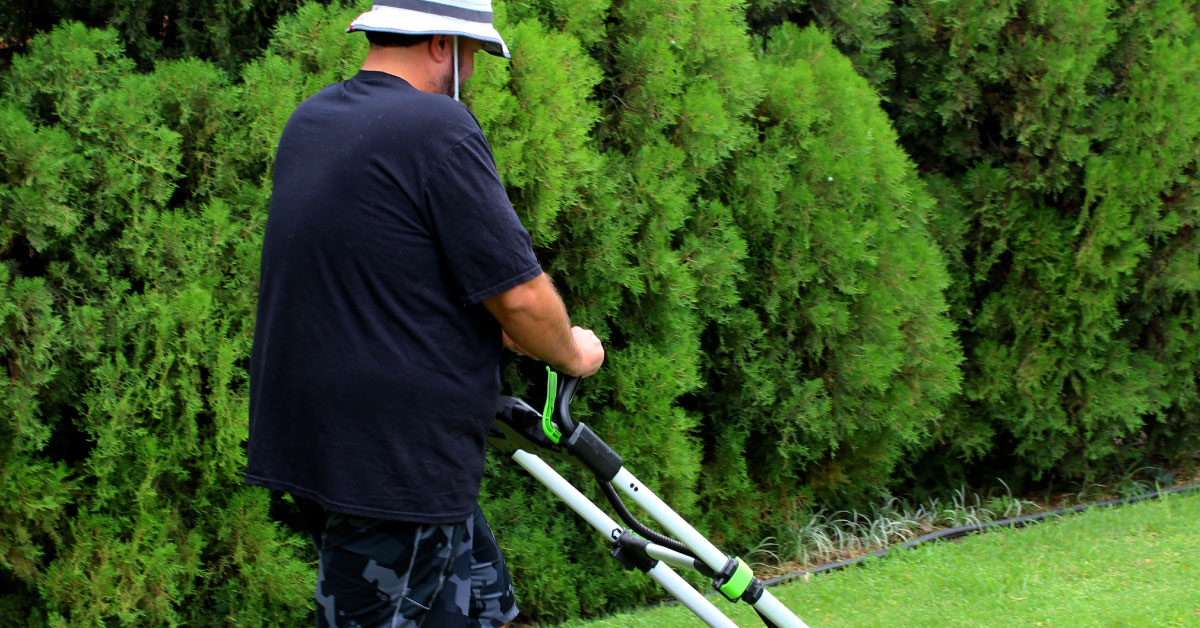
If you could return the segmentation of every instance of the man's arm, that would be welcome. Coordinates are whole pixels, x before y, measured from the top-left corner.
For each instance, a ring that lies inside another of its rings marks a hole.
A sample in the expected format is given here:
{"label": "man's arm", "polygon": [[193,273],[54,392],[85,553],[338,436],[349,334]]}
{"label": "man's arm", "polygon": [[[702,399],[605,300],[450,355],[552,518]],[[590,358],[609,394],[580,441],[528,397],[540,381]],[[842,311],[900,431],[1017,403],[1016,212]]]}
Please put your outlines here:
{"label": "man's arm", "polygon": [[564,304],[547,275],[543,274],[484,301],[485,306],[499,322],[507,336],[526,353],[544,361],[565,374],[585,377],[595,373],[603,362],[604,352],[601,342],[592,331],[571,326]]}

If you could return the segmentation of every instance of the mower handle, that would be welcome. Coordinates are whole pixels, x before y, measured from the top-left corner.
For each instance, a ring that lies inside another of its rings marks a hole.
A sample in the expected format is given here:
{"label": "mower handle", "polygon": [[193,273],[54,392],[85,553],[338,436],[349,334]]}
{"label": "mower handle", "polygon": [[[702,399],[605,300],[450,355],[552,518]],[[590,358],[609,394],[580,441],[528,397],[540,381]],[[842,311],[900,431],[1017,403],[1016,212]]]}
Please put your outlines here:
{"label": "mower handle", "polygon": [[577,376],[560,375],[558,381],[554,407],[552,417],[555,424],[565,436],[573,433],[576,427],[570,415],[569,407],[574,397],[582,378]]}

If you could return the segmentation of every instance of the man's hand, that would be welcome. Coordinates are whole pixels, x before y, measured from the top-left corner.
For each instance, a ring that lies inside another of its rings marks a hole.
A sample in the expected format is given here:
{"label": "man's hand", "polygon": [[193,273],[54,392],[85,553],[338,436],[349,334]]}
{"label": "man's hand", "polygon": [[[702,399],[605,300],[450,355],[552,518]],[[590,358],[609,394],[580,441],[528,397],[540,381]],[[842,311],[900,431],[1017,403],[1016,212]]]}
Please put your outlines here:
{"label": "man's hand", "polygon": [[571,330],[574,341],[581,354],[580,367],[580,372],[567,374],[583,377],[587,377],[597,372],[602,364],[605,356],[604,350],[601,342],[592,330],[574,326]]}
{"label": "man's hand", "polygon": [[[579,374],[566,372],[567,374],[587,377],[597,372],[602,363],[605,356],[603,347],[599,339],[592,330],[584,329],[578,326],[572,326],[571,331],[572,337],[579,351],[581,368],[587,369]],[[541,361],[538,357],[530,353],[514,341],[507,333],[502,330],[502,338],[504,345],[514,352],[519,353],[527,357]]]}
{"label": "man's hand", "polygon": [[547,362],[553,367],[567,375],[586,377],[597,372],[604,359],[604,350],[598,337],[590,330],[571,325],[561,299],[547,276],[542,274],[505,292],[485,300],[484,305],[500,323],[503,330],[505,344],[516,351]]}

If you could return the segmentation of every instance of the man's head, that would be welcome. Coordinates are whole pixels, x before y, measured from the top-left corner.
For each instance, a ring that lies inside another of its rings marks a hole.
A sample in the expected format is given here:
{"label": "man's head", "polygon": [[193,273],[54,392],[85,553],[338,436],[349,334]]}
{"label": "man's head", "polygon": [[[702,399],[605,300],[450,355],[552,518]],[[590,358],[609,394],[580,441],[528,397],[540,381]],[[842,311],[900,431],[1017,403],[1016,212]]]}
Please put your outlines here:
{"label": "man's head", "polygon": [[[404,58],[406,67],[418,69],[418,88],[458,97],[458,89],[474,71],[473,55],[479,49],[506,58],[510,57],[506,44],[492,25],[493,14],[490,0],[377,0],[371,10],[362,14],[352,22],[347,32],[364,31],[371,42],[372,49],[368,56],[368,64],[377,63],[381,57]],[[384,51],[397,48],[406,49],[402,55],[389,55]]]}
{"label": "man's head", "polygon": [[[366,36],[372,47],[367,59],[402,59],[407,72],[393,72],[401,74],[420,89],[457,98],[455,88],[455,77],[460,88],[474,73],[474,54],[484,48],[484,42],[469,38],[446,35],[412,35],[367,31]],[[454,47],[457,42],[458,54],[454,54]],[[453,64],[457,61],[457,74]]]}
{"label": "man's head", "polygon": [[371,10],[359,15],[350,25],[346,32],[362,31],[407,36],[446,35],[464,37],[482,42],[482,49],[491,54],[507,58],[511,57],[506,44],[493,25],[493,13],[491,0],[377,0]]}

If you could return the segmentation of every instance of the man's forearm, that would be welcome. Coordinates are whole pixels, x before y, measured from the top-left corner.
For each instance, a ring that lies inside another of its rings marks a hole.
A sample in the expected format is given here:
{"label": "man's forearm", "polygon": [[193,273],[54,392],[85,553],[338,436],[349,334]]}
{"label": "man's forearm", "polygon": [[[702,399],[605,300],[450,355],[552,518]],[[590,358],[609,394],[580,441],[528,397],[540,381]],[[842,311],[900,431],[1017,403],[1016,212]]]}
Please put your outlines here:
{"label": "man's forearm", "polygon": [[[543,274],[527,282],[484,301],[484,305],[496,318],[510,338],[526,352],[548,363],[555,368],[570,375],[588,375],[596,371],[604,356],[597,339],[591,347],[595,335],[585,330],[573,330],[564,305],[548,276]],[[580,332],[586,332],[586,336],[581,347]]]}

